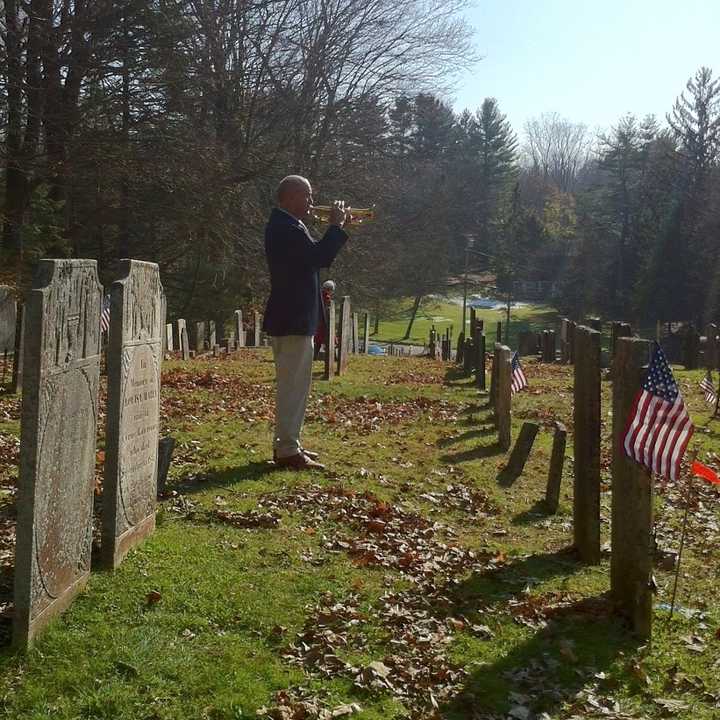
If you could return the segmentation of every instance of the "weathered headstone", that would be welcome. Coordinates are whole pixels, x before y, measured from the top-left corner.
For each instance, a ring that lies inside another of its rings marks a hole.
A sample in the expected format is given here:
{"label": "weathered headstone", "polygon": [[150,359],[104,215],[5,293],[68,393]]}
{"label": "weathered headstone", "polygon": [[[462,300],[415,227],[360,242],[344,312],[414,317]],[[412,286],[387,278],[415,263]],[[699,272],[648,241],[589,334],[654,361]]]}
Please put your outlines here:
{"label": "weathered headstone", "polygon": [[615,440],[612,444],[612,517],[611,592],[619,608],[628,618],[634,631],[643,638],[651,637],[652,610],[653,496],[652,478],[645,468],[628,457],[619,441],[643,377],[644,367],[648,362],[650,345],[648,341],[637,338],[618,338],[613,368],[613,397],[612,436]]}
{"label": "weathered headstone", "polygon": [[336,336],[336,313],[334,300],[331,300],[327,310],[327,321],[325,325],[325,363],[324,380],[330,380],[335,374],[335,358]]}
{"label": "weathered headstone", "polygon": [[193,323],[193,348],[196,353],[201,353],[205,350],[207,337],[206,332],[206,323],[203,321],[197,321]]}
{"label": "weathered headstone", "polygon": [[473,340],[469,338],[464,342],[463,359],[463,372],[466,377],[471,376],[474,367],[475,353]]}
{"label": "weathered headstone", "polygon": [[187,329],[186,319],[180,318],[176,321],[175,334],[177,342],[177,349],[182,351],[182,332],[183,328]]}
{"label": "weathered headstone", "polygon": [[533,446],[536,437],[539,430],[539,425],[534,422],[524,422],[515,443],[506,466],[499,476],[499,481],[501,485],[510,485],[522,474],[523,470]]}
{"label": "weathered headstone", "polygon": [[65,610],[85,585],[90,571],[97,415],[100,371],[100,321],[102,293],[94,260],[41,260],[25,305],[26,319],[24,353],[25,390],[23,394],[20,467],[17,503],[17,534],[15,574],[14,644],[26,647],[50,620]]}
{"label": "weathered headstone", "polygon": [[258,311],[254,311],[254,341],[253,343],[254,347],[261,347],[261,315]]}
{"label": "weathered headstone", "polygon": [[173,353],[174,349],[173,327],[172,323],[168,323],[165,327],[166,339],[166,350]]}
{"label": "weathered headstone", "polygon": [[573,509],[574,545],[583,561],[592,564],[599,564],[601,551],[600,536],[600,449],[601,427],[601,336],[600,332],[584,326],[577,326],[575,330],[574,401],[574,484]]}
{"label": "weathered headstone", "polygon": [[244,347],[246,343],[244,326],[243,323],[243,319],[242,310],[238,309],[234,313],[235,338],[236,338],[237,347]]}
{"label": "weathered headstone", "polygon": [[7,351],[9,355],[14,349],[14,345],[16,325],[16,300],[12,288],[5,286],[0,286],[0,355]]}
{"label": "weathered headstone", "polygon": [[545,330],[542,334],[542,359],[544,363],[554,363],[556,360],[556,336],[554,330]]}
{"label": "weathered headstone", "polygon": [[559,341],[560,343],[560,355],[561,361],[564,365],[568,362],[569,352],[568,334],[569,322],[568,318],[561,318],[560,323]]}
{"label": "weathered headstone", "polygon": [[563,470],[565,455],[567,431],[565,425],[556,421],[546,490],[546,506],[549,513],[554,514],[558,509]]}
{"label": "weathered headstone", "polygon": [[488,401],[490,406],[494,408],[496,405],[497,398],[498,382],[497,378],[500,359],[499,354],[499,345],[497,342],[494,347],[492,359],[490,384],[489,397]]}
{"label": "weathered headstone", "polygon": [[498,356],[497,387],[495,410],[496,424],[498,432],[498,443],[501,449],[506,450],[510,448],[511,444],[511,364],[512,351],[506,346],[500,345]]}
{"label": "weathered headstone", "polygon": [[476,327],[477,323],[476,310],[474,307],[470,307],[470,328],[469,337],[474,339],[475,335]]}
{"label": "weathered headstone", "polygon": [[574,349],[575,333],[576,323],[573,321],[569,321],[567,329],[568,335],[568,363],[573,365],[574,361]]}
{"label": "weathered headstone", "polygon": [[175,438],[168,436],[159,440],[158,445],[158,458],[157,481],[157,496],[160,497],[165,493],[168,474],[173,452],[176,444]]}
{"label": "weathered headstone", "polygon": [[365,312],[364,317],[364,337],[363,350],[364,354],[369,354],[370,338],[370,321],[369,314]]}
{"label": "weathered headstone", "polygon": [[484,334],[480,328],[476,326],[475,342],[476,362],[476,387],[480,390],[485,390],[486,386],[485,368],[486,350],[486,339]]}
{"label": "weathered headstone", "polygon": [[106,453],[103,493],[102,560],[106,567],[116,568],[130,549],[154,531],[159,429],[161,354],[161,334],[165,324],[163,314],[163,292],[157,264],[124,259],[120,268],[121,278],[113,283],[110,290],[111,310],[108,356],[108,387]]}
{"label": "weathered headstone", "polygon": [[351,313],[350,296],[344,296],[342,300],[340,320],[339,347],[337,369],[337,375],[342,375],[347,366],[352,344],[352,332]]}
{"label": "weathered headstone", "polygon": [[529,331],[524,331],[519,333],[518,342],[518,353],[520,357],[531,356],[537,355],[537,336],[535,332]]}
{"label": "weathered headstone", "polygon": [[217,338],[216,321],[212,320],[207,321],[208,337],[208,347],[211,351],[218,345]]}
{"label": "weathered headstone", "polygon": [[180,339],[181,345],[182,359],[185,361],[189,360],[191,356],[191,352],[189,346],[189,342],[188,338],[187,329],[184,324],[181,328],[181,334]]}
{"label": "weathered headstone", "polygon": [[496,325],[496,342],[502,344],[503,340],[502,333],[502,322],[498,321]]}
{"label": "weathered headstone", "polygon": [[26,333],[25,330],[25,307],[23,303],[18,303],[16,313],[16,327],[14,343],[13,365],[12,388],[12,392],[16,394],[22,391],[23,387],[24,361],[24,346]]}

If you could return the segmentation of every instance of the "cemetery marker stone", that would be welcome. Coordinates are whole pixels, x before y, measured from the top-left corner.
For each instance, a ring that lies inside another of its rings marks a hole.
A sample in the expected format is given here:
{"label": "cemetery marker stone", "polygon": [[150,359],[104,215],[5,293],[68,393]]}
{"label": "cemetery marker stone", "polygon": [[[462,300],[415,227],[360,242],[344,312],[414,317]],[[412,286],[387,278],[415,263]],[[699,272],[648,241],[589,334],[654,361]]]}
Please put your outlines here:
{"label": "cemetery marker stone", "polygon": [[111,285],[111,308],[108,356],[108,386],[106,456],[103,495],[102,558],[106,567],[116,568],[129,550],[154,531],[159,429],[161,352],[161,333],[164,326],[163,307],[163,292],[157,264],[124,259],[120,266],[121,278]]}
{"label": "cemetery marker stone", "polygon": [[46,259],[39,262],[32,288],[27,295],[24,358],[25,389],[22,407],[20,471],[17,501],[17,535],[15,573],[15,605],[13,639],[16,646],[27,646],[51,619],[64,611],[84,586],[90,573],[97,414],[100,371],[100,321],[102,293],[94,260]]}

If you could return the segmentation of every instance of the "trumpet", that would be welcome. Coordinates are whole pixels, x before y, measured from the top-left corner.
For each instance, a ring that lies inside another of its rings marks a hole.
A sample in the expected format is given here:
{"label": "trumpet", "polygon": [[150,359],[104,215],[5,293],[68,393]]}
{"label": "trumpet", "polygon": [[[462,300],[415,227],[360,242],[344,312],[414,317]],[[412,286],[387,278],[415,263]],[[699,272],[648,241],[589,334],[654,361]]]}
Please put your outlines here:
{"label": "trumpet", "polygon": [[[371,221],[375,219],[375,207],[374,206],[367,208],[350,208],[353,220]],[[323,222],[328,222],[331,214],[332,206],[327,206],[316,205],[311,208],[311,215],[317,220]]]}

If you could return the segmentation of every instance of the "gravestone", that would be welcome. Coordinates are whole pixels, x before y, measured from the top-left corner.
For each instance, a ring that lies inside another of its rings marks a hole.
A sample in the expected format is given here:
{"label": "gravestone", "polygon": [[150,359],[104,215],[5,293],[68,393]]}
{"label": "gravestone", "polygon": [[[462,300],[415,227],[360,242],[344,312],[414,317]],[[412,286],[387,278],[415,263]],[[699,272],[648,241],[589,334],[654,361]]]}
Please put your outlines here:
{"label": "gravestone", "polygon": [[96,439],[100,369],[100,318],[102,303],[102,288],[98,280],[95,260],[39,260],[32,288],[27,294],[24,357],[25,390],[22,405],[20,472],[17,497],[17,529],[15,575],[15,605],[13,639],[16,646],[27,646],[51,619],[64,611],[85,585],[90,572]]}
{"label": "gravestone", "polygon": [[474,365],[475,355],[474,343],[472,339],[469,338],[465,341],[463,353],[463,372],[466,377],[469,377],[472,373]]}
{"label": "gravestone", "polygon": [[527,331],[523,331],[519,333],[518,344],[518,353],[520,357],[531,356],[535,356],[537,353],[537,336],[535,332]]}
{"label": "gravestone", "polygon": [[469,336],[474,339],[477,325],[476,309],[474,307],[470,307],[470,331]]}
{"label": "gravestone", "polygon": [[[651,475],[644,467],[627,456],[620,442],[616,440],[612,445],[611,591],[620,611],[629,619],[633,630],[641,637],[650,638],[652,619],[653,487]],[[650,342],[637,338],[618,338],[613,375],[612,438],[620,439],[644,375],[644,367],[649,361]]]}
{"label": "gravestone", "polygon": [[211,351],[218,345],[217,339],[216,323],[214,320],[210,320],[207,322],[208,334],[208,347]]}
{"label": "gravestone", "polygon": [[490,406],[494,408],[496,406],[498,385],[497,382],[497,378],[499,362],[499,345],[497,342],[494,347],[492,359],[489,398],[488,402]]}
{"label": "gravestone", "polygon": [[189,342],[188,338],[187,329],[184,324],[181,329],[181,334],[180,338],[182,355],[182,359],[185,361],[189,360],[191,356],[191,352],[189,346]]}
{"label": "gravestone", "polygon": [[474,343],[476,355],[476,387],[480,390],[485,390],[486,386],[485,370],[486,350],[486,341],[485,336],[479,326],[476,326],[475,343]]}
{"label": "gravestone", "polygon": [[327,321],[325,325],[325,364],[324,379],[329,380],[334,377],[335,371],[336,324],[336,313],[334,300],[331,300],[327,309]]}
{"label": "gravestone", "polygon": [[351,315],[352,337],[352,345],[351,354],[359,354],[360,350],[359,341],[359,318],[358,313],[354,312]]}
{"label": "gravestone", "polygon": [[546,504],[548,512],[552,514],[556,513],[558,508],[565,455],[567,431],[565,425],[555,420],[555,427],[546,491]]}
{"label": "gravestone", "polygon": [[567,329],[568,337],[568,358],[567,362],[570,364],[574,364],[574,349],[575,333],[576,323],[573,321],[569,321]]}
{"label": "gravestone", "polygon": [[507,346],[499,345],[498,359],[497,386],[495,412],[496,422],[498,433],[498,443],[501,449],[508,450],[511,446],[511,374],[511,362],[512,352]]}
{"label": "gravestone", "polygon": [[718,336],[718,326],[713,323],[709,323],[706,328],[705,359],[705,368],[711,370],[715,370],[718,366],[720,358],[720,339]]}
{"label": "gravestone", "polygon": [[622,337],[632,337],[632,331],[629,323],[621,321],[613,321],[611,324],[611,335],[610,354],[611,358],[615,357],[616,348],[618,339]]}
{"label": "gravestone", "polygon": [[693,324],[688,324],[685,331],[683,351],[683,363],[686,370],[694,370],[698,368],[699,362],[700,336]]}
{"label": "gravestone", "polygon": [[4,354],[6,350],[9,355],[14,349],[16,322],[16,300],[11,287],[4,286],[0,286],[0,354]]}
{"label": "gravestone", "polygon": [[183,347],[182,346],[182,330],[187,327],[185,319],[179,318],[176,322],[176,327],[175,329],[177,341],[177,346],[178,350],[182,351]]}
{"label": "gravestone", "polygon": [[165,324],[163,314],[163,292],[157,264],[123,259],[120,266],[121,278],[110,285],[111,315],[107,358],[108,382],[106,453],[103,493],[102,560],[105,567],[116,568],[129,550],[154,531],[159,431],[161,352],[161,334]]}
{"label": "gravestone", "polygon": [[16,394],[22,391],[23,387],[24,354],[25,330],[25,309],[24,304],[18,302],[16,312],[16,324],[13,357],[13,361],[12,392]]}
{"label": "gravestone", "polygon": [[365,312],[364,317],[364,339],[363,350],[364,354],[369,354],[370,338],[370,321],[369,314]]}
{"label": "gravestone", "polygon": [[532,448],[539,429],[539,424],[534,422],[524,422],[522,426],[505,468],[500,474],[498,481],[501,485],[508,486],[512,484],[522,473]]}
{"label": "gravestone", "polygon": [[193,348],[196,353],[201,353],[205,350],[207,337],[206,332],[206,323],[203,321],[195,321],[192,326],[194,331],[193,336]]}
{"label": "gravestone", "polygon": [[165,493],[168,474],[173,452],[176,444],[175,438],[168,436],[159,440],[158,445],[158,458],[157,481],[157,496],[160,497]]}
{"label": "gravestone", "polygon": [[254,311],[254,336],[253,343],[254,347],[261,347],[261,316],[258,311]]}
{"label": "gravestone", "polygon": [[345,295],[342,300],[340,321],[339,348],[337,366],[337,375],[342,375],[347,367],[349,356],[352,346],[352,329],[350,297]]}
{"label": "gravestone", "polygon": [[569,320],[566,318],[561,318],[560,323],[559,339],[560,345],[560,358],[562,363],[565,364],[568,362],[568,330]]}
{"label": "gravestone", "polygon": [[456,359],[456,363],[459,364],[464,365],[465,341],[465,335],[464,331],[460,331],[457,340]]}
{"label": "gravestone", "polygon": [[556,359],[556,336],[554,330],[545,330],[542,334],[542,361],[545,363],[554,363]]}
{"label": "gravestone", "polygon": [[243,322],[242,310],[239,309],[234,311],[235,338],[236,336],[237,347],[244,347],[246,343],[245,336],[245,332]]}
{"label": "gravestone", "polygon": [[502,335],[502,322],[498,321],[496,325],[496,342],[502,344],[503,340]]}
{"label": "gravestone", "polygon": [[165,327],[166,339],[166,348],[169,353],[174,351],[173,327],[172,323],[168,323]]}
{"label": "gravestone", "polygon": [[575,329],[574,402],[573,418],[574,424],[574,479],[573,512],[574,545],[583,561],[592,564],[599,564],[601,551],[600,538],[600,449],[601,427],[601,332],[578,325]]}

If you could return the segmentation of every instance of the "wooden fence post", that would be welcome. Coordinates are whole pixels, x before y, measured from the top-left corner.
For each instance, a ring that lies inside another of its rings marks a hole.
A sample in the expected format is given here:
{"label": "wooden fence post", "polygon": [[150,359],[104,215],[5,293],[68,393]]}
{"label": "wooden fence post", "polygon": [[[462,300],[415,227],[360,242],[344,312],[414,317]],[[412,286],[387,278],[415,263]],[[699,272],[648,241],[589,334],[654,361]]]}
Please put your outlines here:
{"label": "wooden fence post", "polygon": [[652,508],[653,498],[652,478],[646,469],[626,456],[620,441],[636,395],[640,388],[645,366],[648,362],[650,343],[638,338],[618,338],[613,369],[613,408],[612,513],[611,592],[620,609],[629,619],[636,634],[644,638],[650,638],[652,623],[652,592],[651,585],[653,540],[652,536],[653,516]]}
{"label": "wooden fence post", "polygon": [[601,349],[601,332],[578,325],[575,329],[574,404],[574,483],[573,510],[574,544],[584,562],[597,565],[600,561],[600,447],[601,425],[601,383],[600,379]]}

